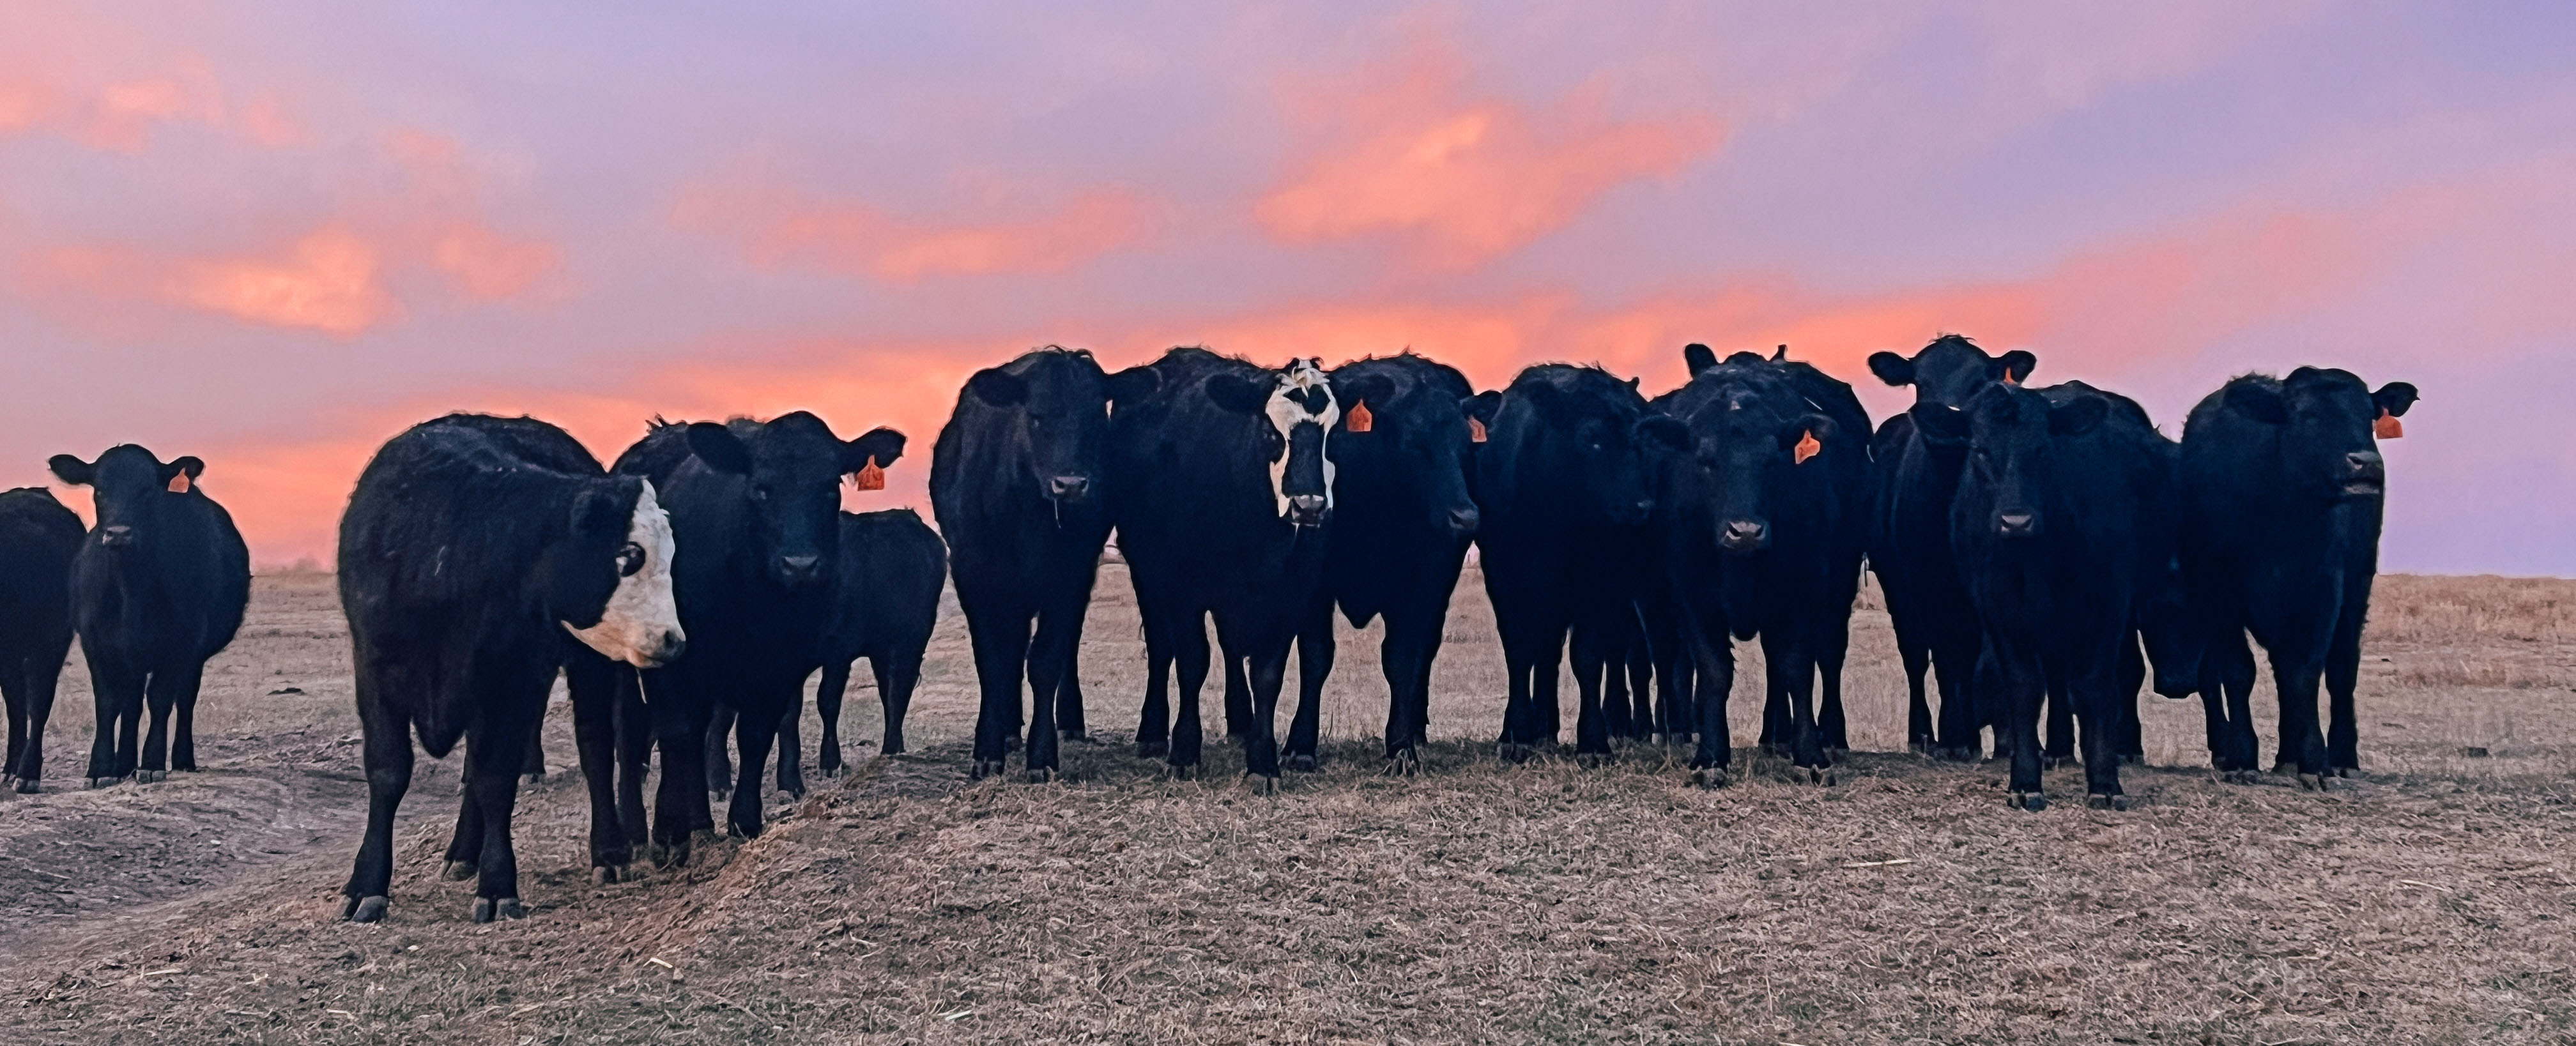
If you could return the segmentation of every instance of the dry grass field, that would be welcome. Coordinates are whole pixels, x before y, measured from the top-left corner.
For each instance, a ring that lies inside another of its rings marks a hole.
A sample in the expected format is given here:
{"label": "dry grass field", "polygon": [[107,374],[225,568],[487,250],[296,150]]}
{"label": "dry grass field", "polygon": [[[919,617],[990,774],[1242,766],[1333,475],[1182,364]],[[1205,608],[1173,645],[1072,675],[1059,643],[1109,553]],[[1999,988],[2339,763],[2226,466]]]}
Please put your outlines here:
{"label": "dry grass field", "polygon": [[[585,878],[581,788],[559,704],[548,723],[557,770],[523,794],[520,855],[529,920],[469,923],[470,888],[439,880],[437,861],[456,802],[457,764],[423,763],[399,830],[400,860],[388,923],[357,927],[333,919],[363,810],[345,646],[329,578],[262,578],[242,639],[214,665],[198,728],[206,771],[159,784],[73,791],[88,745],[88,697],[76,669],[60,702],[49,783],[56,790],[0,801],[0,1020],[12,1041],[45,1043],[1731,1042],[2576,1042],[2576,582],[2393,576],[2382,580],[2368,644],[2361,720],[2364,775],[2327,794],[2212,780],[2196,705],[2147,698],[2147,767],[2131,770],[2129,812],[2006,810],[1999,766],[1941,765],[1903,754],[1857,754],[1832,788],[1742,751],[1743,779],[1722,791],[1688,787],[1666,752],[1628,749],[1613,766],[1501,765],[1488,741],[1499,720],[1500,654],[1471,574],[1454,610],[1437,681],[1427,776],[1377,775],[1373,736],[1383,721],[1373,635],[1348,636],[1323,719],[1332,741],[1324,769],[1257,798],[1236,783],[1221,745],[1206,782],[1168,782],[1121,745],[1071,746],[1066,780],[1049,786],[965,780],[974,684],[961,621],[944,621],[913,716],[915,755],[868,761],[794,802],[761,840],[705,847],[688,867],[617,886]],[[1105,570],[1082,666],[1096,727],[1129,730],[1141,681],[1138,635],[1123,572]],[[1853,743],[1871,753],[1901,750],[1904,691],[1883,614],[1873,604],[1856,617],[1850,687]],[[866,691],[852,704],[854,738],[874,738],[878,716]],[[2050,788],[2072,798],[2076,770],[2053,772]],[[1753,703],[1739,700],[1739,737],[1749,738]]]}

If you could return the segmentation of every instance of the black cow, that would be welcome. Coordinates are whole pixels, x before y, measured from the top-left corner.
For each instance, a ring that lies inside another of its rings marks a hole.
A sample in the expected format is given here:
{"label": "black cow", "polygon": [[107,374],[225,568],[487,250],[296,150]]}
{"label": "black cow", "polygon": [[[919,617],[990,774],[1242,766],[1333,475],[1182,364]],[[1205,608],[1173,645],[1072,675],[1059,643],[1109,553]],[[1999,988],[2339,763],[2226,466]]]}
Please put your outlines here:
{"label": "black cow", "polygon": [[[729,832],[756,837],[764,826],[760,782],[782,716],[800,706],[805,679],[821,666],[822,641],[838,584],[838,505],[840,476],[894,463],[904,451],[904,435],[883,427],[844,442],[820,419],[801,410],[772,420],[657,424],[614,463],[613,472],[650,478],[670,515],[676,546],[673,583],[681,622],[691,638],[688,658],[640,673],[644,709],[636,709],[631,691],[620,700],[631,728],[648,714],[663,763],[651,833],[656,863],[675,864],[686,860],[692,831],[713,828],[703,761],[706,734],[719,704],[738,713],[735,730],[741,765],[725,823]],[[641,821],[642,746],[630,735],[624,749],[619,798],[630,834]]]}
{"label": "black cow", "polygon": [[[2358,769],[2354,698],[2363,625],[2375,573],[2384,501],[2385,466],[2375,440],[2377,426],[2406,413],[2417,397],[2415,386],[2397,381],[2373,390],[2344,370],[2301,367],[2282,379],[2253,374],[2236,378],[2198,404],[2189,416],[2182,441],[2182,563],[2193,612],[2207,628],[2201,689],[2208,711],[2215,763],[2240,779],[2255,772],[2257,754],[2248,701],[2255,666],[2244,639],[2249,631],[2268,653],[2280,701],[2282,729],[2276,768],[2295,763],[2302,783],[2313,788]],[[2321,732],[2316,696],[2321,674],[2331,700],[2331,727]]]}
{"label": "black cow", "polygon": [[1480,513],[1466,486],[1476,427],[1489,421],[1500,395],[1478,395],[1458,370],[1410,353],[1347,363],[1330,374],[1334,400],[1343,405],[1342,427],[1329,444],[1334,465],[1333,508],[1322,587],[1299,635],[1300,698],[1286,750],[1293,768],[1316,767],[1321,693],[1335,656],[1332,616],[1336,604],[1353,627],[1364,627],[1382,614],[1387,623],[1380,650],[1390,703],[1384,743],[1392,772],[1411,773],[1419,768],[1418,746],[1426,737],[1430,675],[1468,542],[1479,526]]}
{"label": "black cow", "polygon": [[973,771],[977,778],[1001,772],[1008,741],[1019,733],[1024,679],[1035,702],[1025,759],[1030,779],[1044,782],[1060,771],[1059,738],[1088,736],[1074,664],[1081,628],[1112,519],[1106,464],[1112,399],[1141,397],[1155,388],[1162,375],[1146,367],[1106,376],[1088,352],[1047,347],[970,378],[934,447],[929,493],[952,558],[950,566],[974,649],[981,693]]}
{"label": "black cow", "polygon": [[[822,729],[816,767],[827,776],[839,775],[844,765],[839,743],[839,721],[854,661],[862,656],[870,660],[885,720],[880,752],[888,755],[906,752],[903,723],[936,620],[940,595],[947,577],[947,549],[940,537],[911,508],[841,515],[841,589],[828,630],[817,703]],[[799,757],[797,717],[792,711],[781,723],[781,790],[802,791],[792,760]]]}
{"label": "black cow", "polygon": [[[1947,759],[1974,760],[1980,752],[1979,713],[1974,677],[1980,646],[1978,623],[1951,547],[1949,517],[1964,460],[1964,443],[1938,447],[1923,439],[1909,415],[1891,416],[1872,441],[1875,495],[1869,531],[1869,561],[1885,593],[1909,687],[1909,747]],[[2037,361],[2022,349],[1992,357],[1964,336],[1942,335],[1910,358],[1891,352],[1874,353],[1868,360],[1871,371],[1890,386],[1914,386],[1917,403],[1959,408],[1990,384],[2026,382]],[[1926,693],[1926,672],[1937,668],[1941,701],[1937,726]]]}
{"label": "black cow", "polygon": [[83,546],[84,529],[78,516],[42,488],[22,488],[0,493],[0,695],[5,695],[9,734],[6,763],[0,767],[0,779],[23,794],[40,791],[44,731],[54,703],[58,681],[74,633],[69,584],[73,561]]}
{"label": "black cow", "polygon": [[[48,465],[63,482],[93,487],[96,521],[73,563],[70,588],[74,622],[90,669],[98,720],[88,777],[95,788],[132,775],[143,781],[160,781],[169,769],[194,771],[193,716],[205,662],[230,643],[243,618],[250,588],[248,550],[228,513],[195,484],[205,465],[192,455],[165,464],[141,446],[119,445],[89,463],[70,455],[55,455]],[[138,748],[136,733],[148,700],[152,726]]]}
{"label": "black cow", "polygon": [[[1165,754],[1176,778],[1196,775],[1203,746],[1198,697],[1210,664],[1204,621],[1212,616],[1229,657],[1245,657],[1254,716],[1245,740],[1247,775],[1261,792],[1275,790],[1280,772],[1274,715],[1289,647],[1309,613],[1320,585],[1335,466],[1328,455],[1327,436],[1341,416],[1329,379],[1314,360],[1294,360],[1277,372],[1196,348],[1175,348],[1150,366],[1159,374],[1156,390],[1132,403],[1122,399],[1111,423],[1111,460],[1120,549],[1128,564],[1146,631],[1149,681],[1137,739],[1141,755]],[[1164,685],[1175,659],[1180,669],[1178,719],[1173,718]]]}
{"label": "black cow", "polygon": [[1849,425],[1814,402],[1791,367],[1747,353],[1710,365],[1703,349],[1694,345],[1685,357],[1697,373],[1668,406],[1687,427],[1687,439],[1669,464],[1664,560],[1681,620],[1680,635],[1695,664],[1699,744],[1692,761],[1696,783],[1723,784],[1732,753],[1726,708],[1734,670],[1730,640],[1760,637],[1764,648],[1766,722],[1776,702],[1782,715],[1765,729],[1816,782],[1831,782],[1827,739],[1813,700],[1819,671],[1836,687],[1857,575],[1861,509],[1867,481],[1866,451],[1856,433],[1867,431],[1866,418]]}
{"label": "black cow", "polygon": [[[387,443],[363,471],[341,524],[338,556],[341,599],[351,629],[356,694],[370,794],[368,826],[345,892],[344,919],[374,923],[387,914],[395,812],[410,783],[414,742],[441,759],[462,739],[467,743],[465,798],[447,870],[479,876],[473,920],[521,917],[511,826],[521,757],[558,670],[570,670],[579,726],[586,739],[606,734],[609,658],[647,667],[679,655],[685,644],[672,599],[670,523],[644,479],[607,475],[594,457],[560,429],[532,419],[453,415],[414,426]],[[593,846],[625,847],[616,825],[595,814]],[[605,794],[607,763],[585,744],[595,799]]]}
{"label": "black cow", "polygon": [[1507,662],[1508,692],[1500,743],[1505,758],[1523,759],[1538,745],[1554,743],[1560,720],[1555,688],[1569,635],[1578,690],[1577,752],[1588,762],[1610,753],[1608,722],[1601,704],[1605,664],[1624,664],[1636,624],[1634,548],[1654,508],[1649,477],[1650,446],[1677,447],[1684,442],[1681,423],[1650,411],[1634,385],[1597,368],[1545,363],[1523,370],[1503,392],[1489,422],[1490,441],[1476,454],[1475,490],[1483,515],[1476,539],[1486,588],[1496,615]]}
{"label": "black cow", "polygon": [[[1788,360],[1788,346],[1780,345],[1769,361],[1804,402],[1806,410],[1830,418],[1840,438],[1819,443],[1815,459],[1830,477],[1834,503],[1833,524],[1825,534],[1830,590],[1822,597],[1836,621],[1817,624],[1816,674],[1819,685],[1814,720],[1826,752],[1848,752],[1847,722],[1841,694],[1842,672],[1848,652],[1849,618],[1857,599],[1862,563],[1867,550],[1870,527],[1869,514],[1875,496],[1871,450],[1856,435],[1871,432],[1869,417],[1851,386],[1802,361]],[[1787,755],[1793,726],[1792,694],[1774,678],[1766,681],[1764,724],[1758,743]],[[1716,364],[1713,352],[1703,345],[1685,346],[1685,361],[1695,374]],[[1761,362],[1759,356],[1739,352],[1730,361],[1743,364]]]}
{"label": "black cow", "polygon": [[2135,622],[2150,586],[2174,556],[2165,507],[2172,499],[2171,453],[2143,415],[2077,382],[2043,391],[1995,383],[1971,398],[1965,410],[1921,402],[1911,410],[1921,438],[1964,444],[1966,461],[1950,514],[1954,552],[1991,648],[2000,690],[1999,736],[2011,754],[2008,805],[2034,811],[2045,807],[2039,725],[2043,697],[2063,694],[2078,725],[2091,807],[2126,809],[2118,774],[2124,707],[2134,721]]}

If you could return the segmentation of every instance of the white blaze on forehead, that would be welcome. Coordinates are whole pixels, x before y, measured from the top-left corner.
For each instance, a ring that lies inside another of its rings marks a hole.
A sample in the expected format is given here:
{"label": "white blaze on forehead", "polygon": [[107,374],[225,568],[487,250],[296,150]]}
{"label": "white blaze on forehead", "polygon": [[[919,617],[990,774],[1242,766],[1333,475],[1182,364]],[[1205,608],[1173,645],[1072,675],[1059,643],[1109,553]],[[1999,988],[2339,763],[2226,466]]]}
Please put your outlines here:
{"label": "white blaze on forehead", "polygon": [[[1310,421],[1320,426],[1319,454],[1341,413],[1338,403],[1331,398],[1328,378],[1314,360],[1293,359],[1278,376],[1277,385],[1265,408],[1266,415],[1280,436],[1284,450],[1270,465],[1271,480],[1279,516],[1286,517],[1290,510],[1289,496],[1284,492],[1284,478],[1293,446],[1292,434],[1297,424]],[[1321,389],[1326,402],[1321,413],[1311,412],[1289,393]],[[1331,510],[1335,468],[1328,454],[1322,460],[1326,511]]]}
{"label": "white blaze on forehead", "polygon": [[[627,540],[644,551],[644,565],[634,573],[620,578],[599,622],[586,630],[563,624],[569,632],[602,655],[643,668],[657,667],[666,648],[663,638],[683,639],[672,586],[671,564],[675,546],[668,514],[660,507],[652,485],[645,480],[639,493]],[[619,569],[615,559],[601,565],[610,570]]]}

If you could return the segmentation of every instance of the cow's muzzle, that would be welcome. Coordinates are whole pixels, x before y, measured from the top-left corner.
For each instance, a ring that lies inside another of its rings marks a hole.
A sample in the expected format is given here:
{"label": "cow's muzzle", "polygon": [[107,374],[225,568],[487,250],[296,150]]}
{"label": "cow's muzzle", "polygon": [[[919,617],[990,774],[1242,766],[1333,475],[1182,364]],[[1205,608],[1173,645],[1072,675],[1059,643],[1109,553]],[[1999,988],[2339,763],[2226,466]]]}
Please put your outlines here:
{"label": "cow's muzzle", "polygon": [[1316,526],[1323,523],[1327,513],[1327,499],[1321,495],[1294,495],[1289,498],[1288,521],[1299,526]]}
{"label": "cow's muzzle", "polygon": [[2024,511],[1999,511],[1994,518],[1996,535],[2006,538],[2027,538],[2036,537],[2040,531],[2039,519],[2035,513]]}
{"label": "cow's muzzle", "polygon": [[1047,496],[1051,499],[1064,504],[1078,503],[1086,497],[1090,487],[1090,481],[1087,477],[1076,475],[1058,475],[1047,480]]}
{"label": "cow's muzzle", "polygon": [[2349,497],[2377,497],[2384,493],[2385,469],[2383,456],[2374,450],[2346,453],[2342,487],[2343,494]]}
{"label": "cow's muzzle", "polygon": [[122,524],[104,526],[99,530],[98,541],[101,546],[109,548],[124,548],[132,546],[136,540],[131,526]]}
{"label": "cow's muzzle", "polygon": [[821,580],[821,559],[819,555],[807,554],[792,556],[783,556],[776,560],[774,571],[779,583],[791,589],[800,589],[812,586]]}
{"label": "cow's muzzle", "polygon": [[1759,519],[1741,518],[1726,521],[1720,528],[1718,543],[1723,551],[1742,553],[1758,551],[1767,548],[1770,538],[1767,522]]}

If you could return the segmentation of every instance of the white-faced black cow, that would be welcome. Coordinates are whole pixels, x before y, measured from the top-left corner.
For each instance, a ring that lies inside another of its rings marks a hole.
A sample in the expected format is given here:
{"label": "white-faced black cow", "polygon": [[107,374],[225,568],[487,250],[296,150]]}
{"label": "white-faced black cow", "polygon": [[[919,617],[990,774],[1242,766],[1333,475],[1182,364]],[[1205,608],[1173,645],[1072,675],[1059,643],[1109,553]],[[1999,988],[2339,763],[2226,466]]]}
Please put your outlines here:
{"label": "white-faced black cow", "polygon": [[43,734],[55,700],[58,679],[74,634],[69,582],[73,561],[81,549],[85,531],[78,517],[43,488],[22,488],[0,493],[0,695],[5,695],[9,732],[6,765],[0,768],[0,780],[24,794],[41,790]]}
{"label": "white-faced black cow", "polygon": [[[462,739],[467,746],[464,800],[449,867],[479,877],[472,917],[478,922],[523,915],[510,832],[523,750],[558,671],[575,665],[576,718],[585,736],[606,734],[607,658],[639,666],[654,666],[681,653],[685,639],[673,604],[671,528],[649,481],[606,474],[593,456],[559,428],[532,419],[453,415],[416,425],[387,443],[363,471],[341,524],[338,556],[341,599],[351,630],[356,695],[370,795],[368,826],[344,892],[343,918],[372,923],[387,915],[395,812],[411,781],[414,742],[441,759]],[[594,854],[605,840],[624,850],[616,824],[594,817]],[[604,794],[606,765],[590,761],[594,798]]]}
{"label": "white-faced black cow", "polygon": [[2136,625],[2148,592],[2173,558],[2169,511],[2173,482],[2171,445],[2148,424],[2142,411],[2077,382],[2039,391],[1998,383],[1974,395],[1964,410],[1920,402],[1911,410],[1921,438],[1964,445],[1966,461],[1949,515],[1954,553],[1987,637],[2001,692],[1998,730],[2011,756],[2008,804],[2033,811],[2045,807],[2039,723],[2042,697],[2054,695],[2070,705],[2079,731],[2091,807],[2127,808],[2118,776],[2124,717],[2134,720]]}
{"label": "white-faced black cow", "polygon": [[1695,665],[1699,744],[1692,761],[1696,782],[1722,784],[1732,757],[1726,707],[1733,676],[1731,639],[1761,638],[1765,657],[1766,743],[1778,744],[1817,782],[1830,782],[1827,738],[1813,702],[1818,675],[1836,686],[1859,565],[1859,516],[1868,475],[1858,433],[1868,430],[1855,402],[1826,409],[1813,401],[1788,366],[1746,352],[1714,366],[1691,352],[1694,379],[1667,407],[1688,426],[1688,446],[1669,467],[1665,565]]}
{"label": "white-faced black cow", "polygon": [[[141,446],[119,445],[91,462],[59,454],[48,461],[53,474],[70,484],[92,486],[97,520],[72,564],[71,595],[75,625],[91,673],[98,723],[88,775],[94,788],[131,775],[147,781],[162,779],[168,769],[194,771],[193,716],[205,661],[228,645],[242,621],[250,587],[248,550],[228,513],[195,483],[206,466],[193,456],[165,463]],[[138,746],[137,729],[148,702],[151,714],[150,730]]]}
{"label": "white-faced black cow", "polygon": [[1112,522],[1107,464],[1110,401],[1140,397],[1154,388],[1161,375],[1148,367],[1106,376],[1088,352],[1049,347],[970,377],[934,446],[930,485],[933,506],[952,556],[951,569],[974,649],[981,693],[972,773],[978,778],[1001,772],[1008,742],[1020,729],[1024,679],[1035,706],[1025,752],[1030,779],[1050,780],[1059,768],[1058,738],[1088,736],[1074,660],[1098,565]]}
{"label": "white-faced black cow", "polygon": [[[812,413],[796,412],[768,421],[658,423],[616,461],[612,472],[651,478],[670,517],[677,547],[673,582],[681,622],[690,635],[691,654],[675,664],[641,672],[643,709],[621,698],[628,730],[648,717],[663,761],[651,834],[656,862],[667,865],[686,860],[692,831],[713,828],[704,763],[706,736],[718,704],[734,709],[741,770],[728,808],[727,829],[744,837],[759,835],[763,822],[760,780],[782,716],[801,705],[803,683],[821,664],[822,641],[839,581],[837,508],[841,476],[890,465],[902,455],[905,437],[882,427],[845,443]],[[618,796],[630,832],[641,820],[641,745],[631,740],[624,747]]]}
{"label": "white-faced black cow", "polygon": [[[2358,768],[2354,698],[2363,625],[2375,573],[2384,501],[2385,467],[2376,439],[2397,434],[2396,422],[2418,398],[2415,386],[2397,381],[2373,391],[2346,370],[2301,367],[2282,379],[2255,374],[2236,378],[2198,404],[2189,416],[2182,441],[2182,561],[2192,612],[2207,629],[2201,688],[2210,718],[2214,760],[2220,769],[2242,777],[2255,772],[2257,755],[2248,702],[2255,665],[2244,638],[2249,631],[2269,656],[2280,701],[2281,741],[2275,769],[2295,765],[2303,784],[2313,787]],[[2321,675],[2331,700],[2331,726],[2321,731],[2316,697]]]}
{"label": "white-faced black cow", "polygon": [[[1300,359],[1275,372],[1196,348],[1175,348],[1150,367],[1159,374],[1155,390],[1131,403],[1122,398],[1111,423],[1111,461],[1120,548],[1130,567],[1147,638],[1148,683],[1138,737],[1140,754],[1165,754],[1176,777],[1198,773],[1202,740],[1198,695],[1210,665],[1204,622],[1212,616],[1229,657],[1246,658],[1254,714],[1246,740],[1247,773],[1261,790],[1275,789],[1280,772],[1274,718],[1286,657],[1319,587],[1335,469],[1326,442],[1341,416],[1329,379],[1315,361]],[[1175,721],[1164,688],[1173,660],[1180,664],[1180,703]]]}
{"label": "white-faced black cow", "polygon": [[[1973,760],[1979,755],[1981,724],[1974,680],[1981,642],[1979,627],[1950,543],[1949,513],[1964,462],[1964,443],[1935,447],[1921,438],[1909,414],[1891,416],[1872,439],[1875,496],[1869,530],[1869,563],[1884,589],[1909,687],[1909,747],[1947,759]],[[2018,349],[1993,357],[1963,336],[1942,335],[1910,358],[1889,351],[1872,354],[1867,364],[1889,386],[1913,386],[1917,403],[1959,408],[1990,384],[2025,382],[2037,364],[2034,355]],[[1941,700],[1937,724],[1926,694],[1927,673],[1936,669]]]}
{"label": "white-faced black cow", "polygon": [[1481,520],[1466,483],[1477,435],[1501,400],[1498,393],[1479,397],[1459,371],[1411,353],[1348,363],[1330,374],[1334,400],[1344,406],[1341,426],[1330,442],[1334,505],[1322,587],[1299,635],[1300,699],[1286,748],[1291,767],[1311,770],[1316,766],[1321,693],[1335,658],[1332,616],[1336,604],[1354,627],[1365,627],[1382,613],[1387,623],[1381,651],[1389,703],[1385,740],[1391,770],[1408,774],[1419,767],[1417,747],[1426,736],[1430,674],[1466,549]]}
{"label": "white-faced black cow", "polygon": [[1526,758],[1533,746],[1553,743],[1560,722],[1555,687],[1570,631],[1578,696],[1577,753],[1588,760],[1610,752],[1608,725],[1601,706],[1604,667],[1624,663],[1636,626],[1634,561],[1628,550],[1642,540],[1651,511],[1649,454],[1682,446],[1684,427],[1671,417],[1650,413],[1633,380],[1620,380],[1598,368],[1546,363],[1523,370],[1503,392],[1488,427],[1489,441],[1476,455],[1474,488],[1483,518],[1476,539],[1507,662],[1508,693],[1500,744],[1506,758]]}

